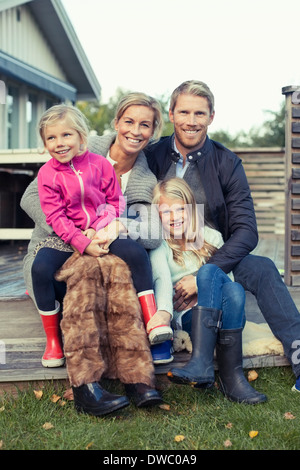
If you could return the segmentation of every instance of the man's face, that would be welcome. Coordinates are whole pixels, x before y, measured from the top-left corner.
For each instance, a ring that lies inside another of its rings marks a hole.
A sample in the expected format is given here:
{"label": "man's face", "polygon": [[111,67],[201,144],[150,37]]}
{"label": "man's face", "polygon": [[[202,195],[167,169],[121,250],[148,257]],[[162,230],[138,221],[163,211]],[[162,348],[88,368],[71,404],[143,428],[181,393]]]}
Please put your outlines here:
{"label": "man's face", "polygon": [[206,98],[189,94],[181,94],[178,98],[175,107],[173,111],[169,110],[169,115],[170,121],[174,124],[174,128],[176,145],[181,154],[185,156],[186,154],[202,147],[206,138],[208,127],[212,122],[215,114],[210,112],[208,101]]}

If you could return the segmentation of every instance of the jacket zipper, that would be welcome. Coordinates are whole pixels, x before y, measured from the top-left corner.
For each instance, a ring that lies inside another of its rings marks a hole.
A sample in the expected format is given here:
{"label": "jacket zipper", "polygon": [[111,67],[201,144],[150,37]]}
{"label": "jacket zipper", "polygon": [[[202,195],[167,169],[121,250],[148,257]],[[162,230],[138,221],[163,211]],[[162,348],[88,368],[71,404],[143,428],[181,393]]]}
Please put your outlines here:
{"label": "jacket zipper", "polygon": [[90,226],[90,216],[88,212],[85,207],[84,200],[84,186],[83,181],[80,175],[81,175],[82,172],[79,170],[77,171],[74,166],[72,161],[70,161],[70,166],[71,168],[78,178],[80,186],[81,192],[81,205],[82,209],[86,215],[87,219],[87,221],[85,229],[86,231]]}

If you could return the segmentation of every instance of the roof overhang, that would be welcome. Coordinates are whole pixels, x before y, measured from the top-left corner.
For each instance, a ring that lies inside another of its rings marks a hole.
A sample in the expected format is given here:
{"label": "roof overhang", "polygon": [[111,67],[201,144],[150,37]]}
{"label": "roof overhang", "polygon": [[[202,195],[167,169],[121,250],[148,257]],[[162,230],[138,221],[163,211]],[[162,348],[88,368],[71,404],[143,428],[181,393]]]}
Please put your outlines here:
{"label": "roof overhang", "polygon": [[74,103],[77,99],[77,90],[73,85],[57,79],[19,60],[0,51],[0,72],[2,72],[6,75],[19,80],[39,89],[58,97],[63,100],[67,99]]}

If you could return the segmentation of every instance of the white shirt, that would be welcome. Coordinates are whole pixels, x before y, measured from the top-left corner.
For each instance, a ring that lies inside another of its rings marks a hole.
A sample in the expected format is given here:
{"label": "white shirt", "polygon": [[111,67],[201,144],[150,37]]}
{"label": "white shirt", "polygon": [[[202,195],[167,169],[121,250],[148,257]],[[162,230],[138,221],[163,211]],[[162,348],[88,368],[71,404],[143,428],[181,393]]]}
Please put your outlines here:
{"label": "white shirt", "polygon": [[[126,189],[129,177],[132,170],[133,169],[131,169],[122,175],[120,175],[121,183],[121,188],[123,195]],[[117,162],[112,159],[108,153],[106,158],[112,165],[113,167]]]}

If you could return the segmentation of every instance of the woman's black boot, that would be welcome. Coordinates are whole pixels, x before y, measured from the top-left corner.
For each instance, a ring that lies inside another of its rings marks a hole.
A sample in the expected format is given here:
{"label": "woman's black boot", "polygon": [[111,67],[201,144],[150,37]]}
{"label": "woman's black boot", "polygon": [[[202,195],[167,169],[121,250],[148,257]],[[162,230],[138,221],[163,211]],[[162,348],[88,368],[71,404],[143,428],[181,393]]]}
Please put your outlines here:
{"label": "woman's black boot", "polygon": [[128,397],[112,394],[103,389],[98,382],[92,382],[94,383],[85,384],[78,387],[72,387],[75,407],[78,412],[82,412],[96,416],[102,416],[113,412],[129,405]]}
{"label": "woman's black boot", "polygon": [[267,401],[267,397],[254,389],[249,383],[245,377],[243,370],[242,347],[242,328],[239,329],[231,330],[220,330],[218,336],[216,350],[216,354],[219,371],[220,388],[222,392],[229,400],[241,403],[254,404]]}
{"label": "woman's black boot", "polygon": [[167,374],[168,378],[173,382],[180,384],[188,384],[203,388],[209,388],[213,385],[215,380],[214,367],[214,351],[216,343],[217,332],[221,325],[220,320],[222,311],[215,309],[201,306],[197,306],[192,308],[192,329],[191,334],[192,348],[192,354],[191,358],[187,364],[180,368],[172,368]]}
{"label": "woman's black boot", "polygon": [[158,391],[154,388],[142,383],[138,383],[134,384],[125,384],[125,389],[127,397],[133,400],[134,404],[138,407],[145,407],[157,405],[163,403],[163,401]]}

